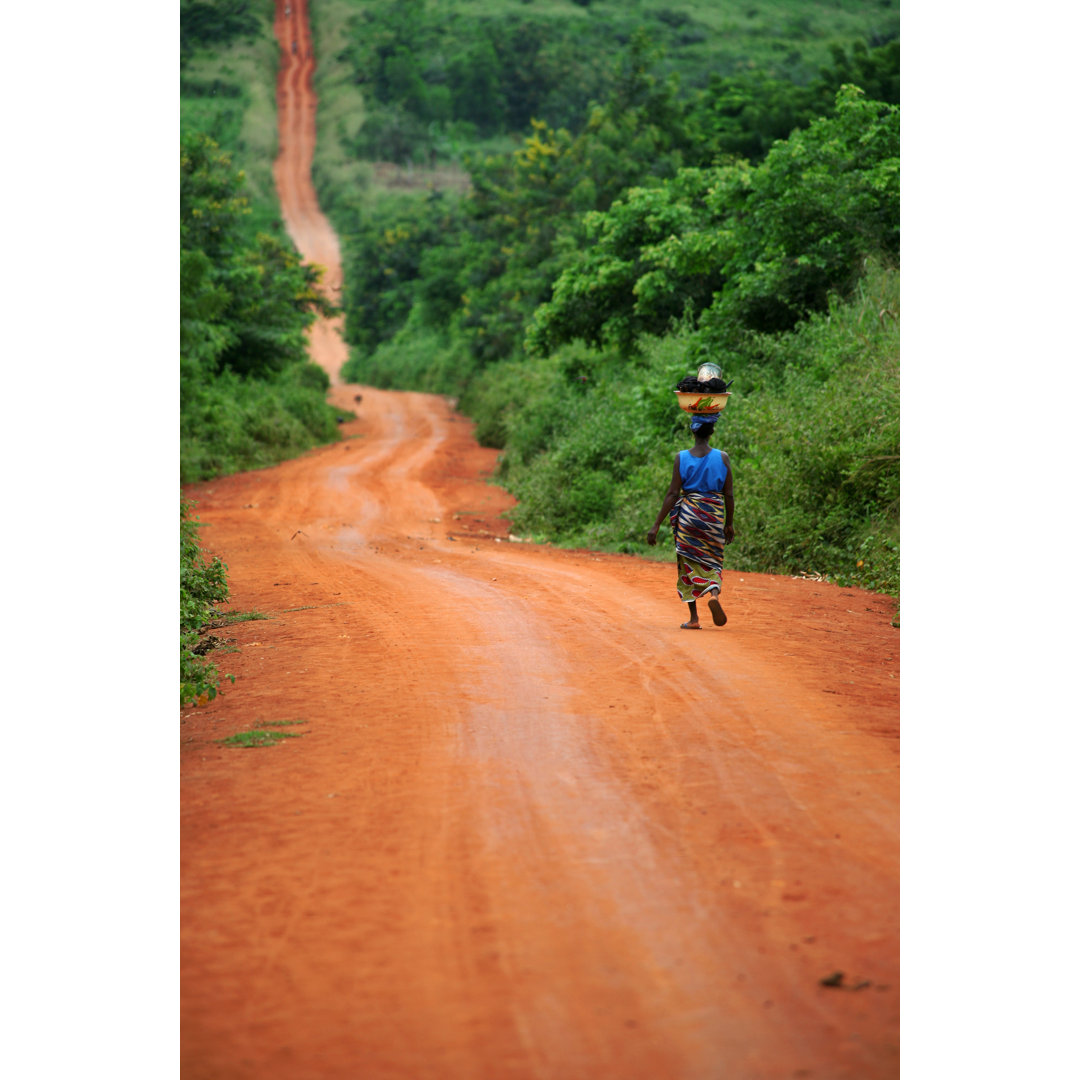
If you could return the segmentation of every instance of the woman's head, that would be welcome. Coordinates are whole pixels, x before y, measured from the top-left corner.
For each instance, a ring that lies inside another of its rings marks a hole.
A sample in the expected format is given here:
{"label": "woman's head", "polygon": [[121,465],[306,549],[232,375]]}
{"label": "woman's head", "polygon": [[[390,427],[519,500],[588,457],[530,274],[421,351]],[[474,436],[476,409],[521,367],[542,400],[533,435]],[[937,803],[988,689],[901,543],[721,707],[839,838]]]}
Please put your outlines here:
{"label": "woman's head", "polygon": [[709,439],[715,430],[716,417],[712,416],[693,416],[690,426],[692,432],[697,439]]}

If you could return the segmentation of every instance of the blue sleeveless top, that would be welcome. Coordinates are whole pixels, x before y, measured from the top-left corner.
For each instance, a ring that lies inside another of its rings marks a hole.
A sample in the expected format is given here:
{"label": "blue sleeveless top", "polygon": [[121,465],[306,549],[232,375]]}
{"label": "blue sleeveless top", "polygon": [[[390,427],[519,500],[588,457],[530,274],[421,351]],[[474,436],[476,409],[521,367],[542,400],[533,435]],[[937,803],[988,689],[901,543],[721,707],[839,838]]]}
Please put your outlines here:
{"label": "blue sleeveless top", "polygon": [[694,457],[689,450],[681,451],[679,457],[680,475],[683,489],[687,491],[700,492],[721,492],[728,472],[720,451],[712,448],[708,454],[700,458]]}

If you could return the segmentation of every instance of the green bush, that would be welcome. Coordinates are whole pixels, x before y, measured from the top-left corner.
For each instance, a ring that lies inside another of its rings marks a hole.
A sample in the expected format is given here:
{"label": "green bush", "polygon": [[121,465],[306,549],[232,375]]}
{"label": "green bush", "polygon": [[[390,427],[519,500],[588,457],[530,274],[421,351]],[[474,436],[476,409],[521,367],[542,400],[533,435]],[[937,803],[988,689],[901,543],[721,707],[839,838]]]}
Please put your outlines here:
{"label": "green bush", "polygon": [[245,378],[227,370],[213,380],[194,386],[187,395],[181,415],[181,483],[188,483],[248,469],[266,467],[299,455],[314,446],[340,438],[335,411],[326,405],[323,389],[311,384],[316,381],[306,366],[294,369],[271,381]]}
{"label": "green bush", "polygon": [[327,314],[332,310],[317,291],[317,275],[289,245],[269,235],[250,231],[243,173],[234,170],[230,157],[205,135],[185,133],[181,147],[181,231],[180,298],[181,482],[200,480],[230,472],[272,464],[339,437],[335,411],[324,401],[329,378],[308,360],[306,330],[318,311]]}
{"label": "green bush", "polygon": [[736,401],[722,425],[722,437],[732,457],[739,490],[737,557],[749,568],[777,571],[813,571],[896,595],[898,590],[899,491],[899,289],[897,272],[874,264],[850,302],[833,304],[828,313],[814,316],[798,330],[768,342],[772,363],[787,361],[776,384]]}
{"label": "green bush", "polygon": [[217,697],[220,677],[214,664],[196,651],[200,644],[200,631],[214,618],[214,606],[228,600],[227,567],[217,556],[208,561],[199,548],[197,537],[198,521],[191,517],[192,503],[181,498],[180,509],[180,703],[182,707],[193,702],[205,702]]}

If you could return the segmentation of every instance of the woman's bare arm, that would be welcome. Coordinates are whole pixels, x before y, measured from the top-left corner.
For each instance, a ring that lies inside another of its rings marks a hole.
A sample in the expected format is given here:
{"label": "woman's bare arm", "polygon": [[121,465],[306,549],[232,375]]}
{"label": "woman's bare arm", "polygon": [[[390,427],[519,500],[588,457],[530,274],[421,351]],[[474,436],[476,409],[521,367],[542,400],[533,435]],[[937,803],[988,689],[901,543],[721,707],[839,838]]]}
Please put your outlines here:
{"label": "woman's bare arm", "polygon": [[722,452],[724,462],[727,468],[726,476],[722,490],[725,510],[725,524],[724,528],[725,542],[730,542],[734,537],[733,519],[734,511],[733,483],[731,463],[726,452]]}
{"label": "woman's bare arm", "polygon": [[650,529],[647,535],[647,542],[652,546],[656,545],[658,530],[662,522],[670,513],[680,493],[682,485],[679,464],[679,457],[677,456],[674,463],[672,480],[665,495],[654,526]]}

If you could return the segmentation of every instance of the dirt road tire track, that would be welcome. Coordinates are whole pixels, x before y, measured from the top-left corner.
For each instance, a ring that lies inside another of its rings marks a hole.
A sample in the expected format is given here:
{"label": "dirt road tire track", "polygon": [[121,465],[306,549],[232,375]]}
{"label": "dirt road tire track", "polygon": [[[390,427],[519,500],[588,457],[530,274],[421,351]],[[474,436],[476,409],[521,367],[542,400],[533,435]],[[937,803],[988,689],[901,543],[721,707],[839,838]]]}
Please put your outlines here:
{"label": "dirt road tire track", "polygon": [[[236,650],[218,661],[238,678],[209,706],[185,712],[181,723],[182,1070],[185,1080],[389,1078],[878,1078],[898,1075],[898,643],[888,599],[849,588],[729,571],[724,580],[728,627],[683,633],[671,567],[629,557],[556,550],[507,540],[505,492],[483,481],[495,464],[443,399],[339,385],[344,350],[334,326],[312,333],[312,353],[334,376],[333,398],[346,408],[364,396],[344,441],[280,466],[192,486],[205,546],[229,563],[233,606],[271,616],[229,629]],[[341,283],[335,245],[304,172],[315,137],[305,0],[293,0],[293,28],[278,8],[283,60],[281,87],[282,159],[275,168],[288,227],[303,252]],[[270,721],[301,721],[302,736],[267,749],[232,750],[218,740]],[[846,974],[839,988],[819,982],[837,970]]]}

